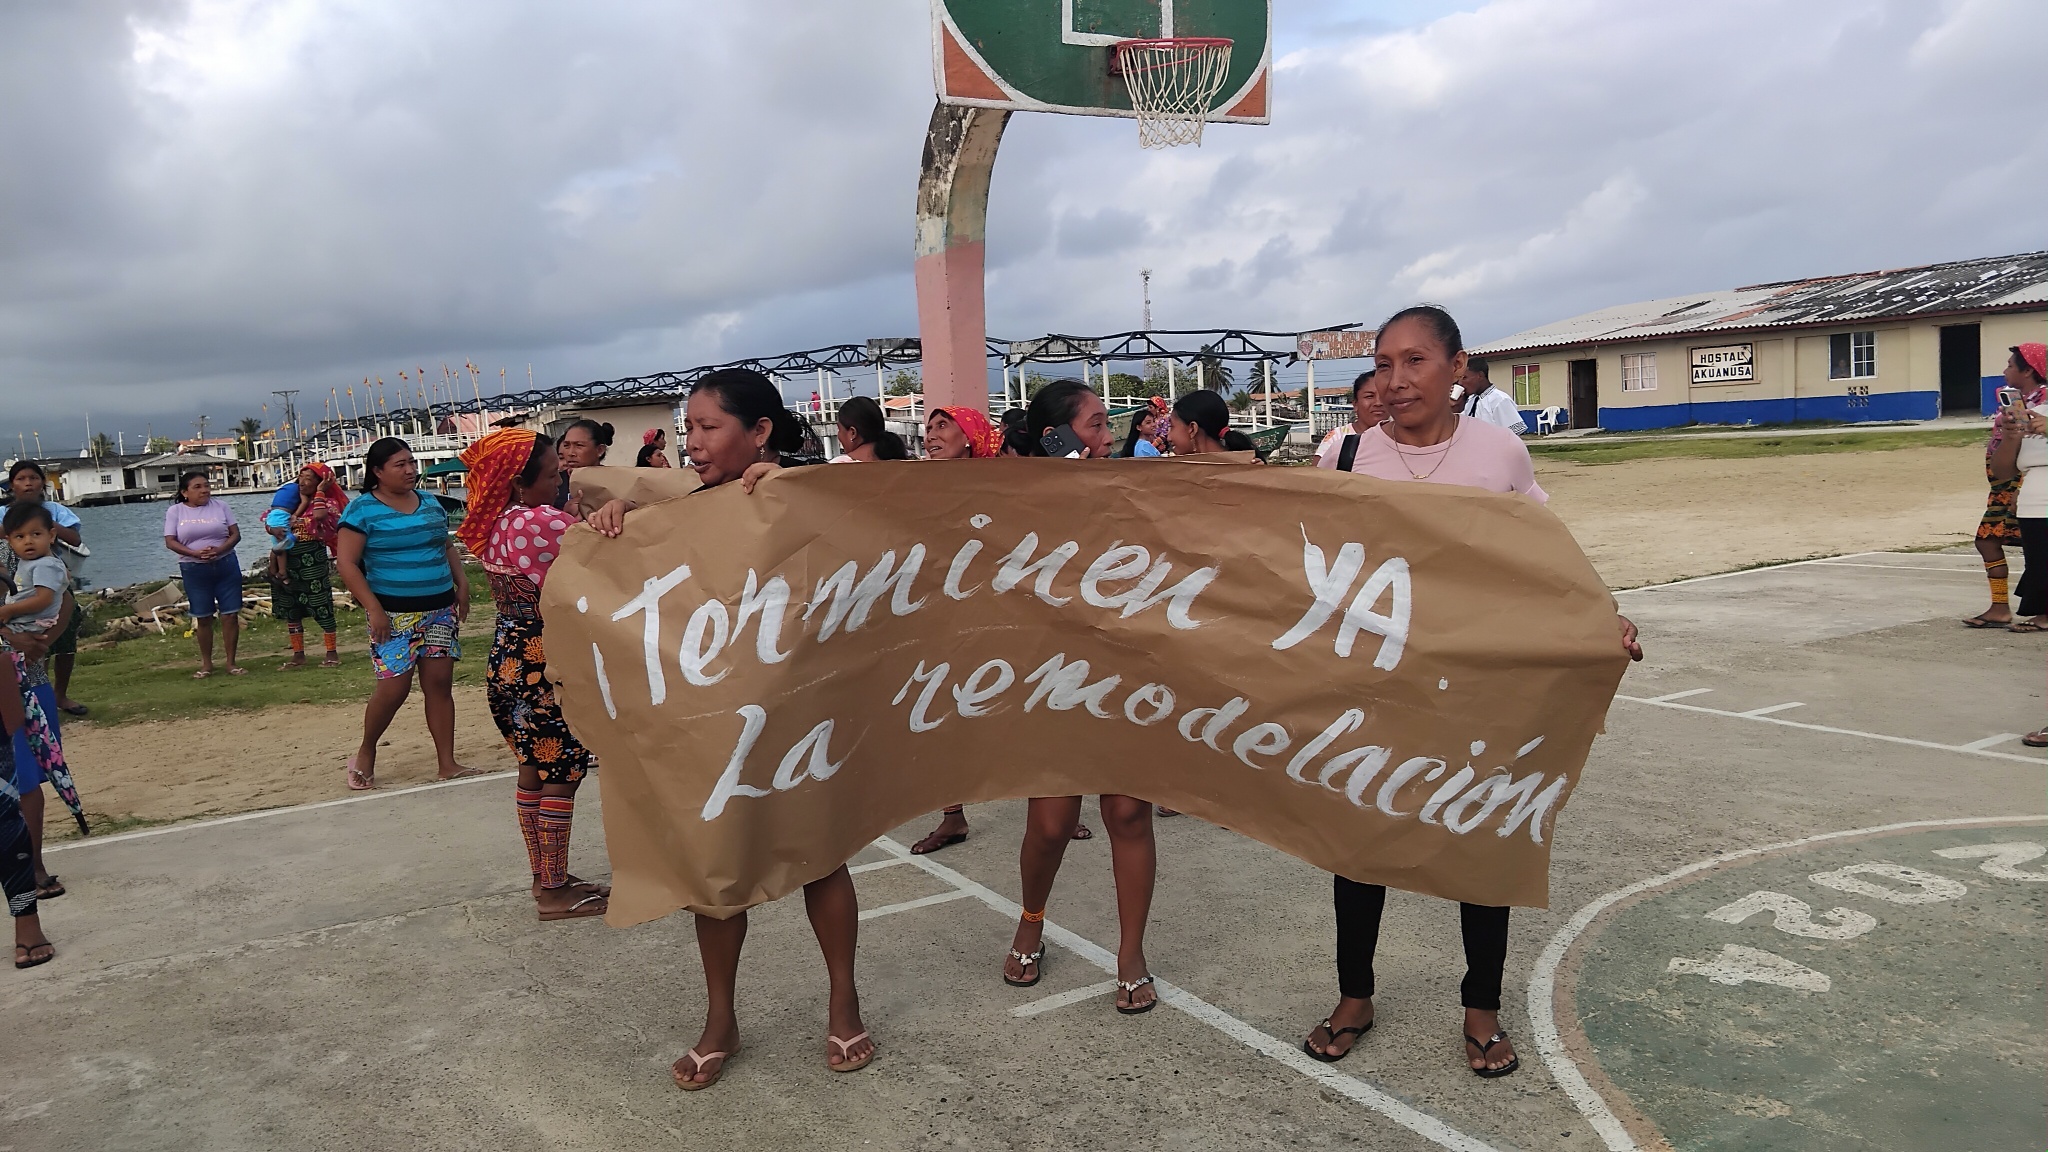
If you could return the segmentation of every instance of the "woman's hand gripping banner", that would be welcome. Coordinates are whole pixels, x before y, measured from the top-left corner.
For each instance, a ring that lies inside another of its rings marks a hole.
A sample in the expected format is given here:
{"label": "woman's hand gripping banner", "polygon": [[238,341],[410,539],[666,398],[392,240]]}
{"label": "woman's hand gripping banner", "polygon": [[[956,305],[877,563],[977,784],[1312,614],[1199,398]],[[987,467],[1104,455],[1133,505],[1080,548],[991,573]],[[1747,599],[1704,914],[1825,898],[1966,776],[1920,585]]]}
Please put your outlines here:
{"label": "woman's hand gripping banner", "polygon": [[569,721],[602,762],[605,832],[614,869],[611,923],[633,925],[684,908],[723,917],[827,875],[878,835],[945,804],[1033,796],[1121,793],[1167,804],[1351,878],[1478,904],[1544,906],[1552,833],[1626,666],[1611,596],[1558,518],[1523,498],[1314,470],[1204,463],[1002,459],[805,468],[774,473],[747,495],[737,483],[687,496],[691,473],[591,468],[573,474],[585,507],[614,494],[642,502],[616,540],[573,529],[544,589],[547,653]]}

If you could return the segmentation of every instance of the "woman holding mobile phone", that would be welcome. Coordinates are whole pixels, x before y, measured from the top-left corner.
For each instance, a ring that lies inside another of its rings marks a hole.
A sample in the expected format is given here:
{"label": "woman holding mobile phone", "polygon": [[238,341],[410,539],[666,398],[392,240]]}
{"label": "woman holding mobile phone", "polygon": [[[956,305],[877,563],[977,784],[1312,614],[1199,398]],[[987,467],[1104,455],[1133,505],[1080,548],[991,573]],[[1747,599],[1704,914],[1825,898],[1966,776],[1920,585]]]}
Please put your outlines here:
{"label": "woman holding mobile phone", "polygon": [[[1986,444],[1986,472],[1991,487],[1987,507],[1975,533],[1975,546],[1983,562],[1990,589],[1991,607],[1961,622],[1974,629],[2005,627],[2024,632],[2042,631],[2048,620],[2036,619],[2017,626],[2009,604],[2009,569],[2006,558],[2007,546],[2023,545],[2015,507],[2022,481],[2017,477],[2001,481],[1995,474],[1991,463],[2004,441],[2010,422],[1995,417],[1992,432]],[[2005,384],[1999,397],[2001,412],[2016,407],[2028,410],[2048,400],[2048,388],[2023,350],[2044,347],[2038,343],[2015,346],[2005,374]]]}
{"label": "woman holding mobile phone", "polygon": [[[2048,631],[2043,619],[2048,616],[2048,470],[2048,437],[2044,437],[2044,412],[2048,412],[2048,392],[2029,357],[2048,359],[2048,346],[2036,344],[2014,346],[2005,371],[2006,384],[1999,389],[2001,406],[1996,418],[1995,446],[1987,467],[1994,482],[2018,485],[2012,507],[2013,520],[2018,530],[2026,566],[2018,585],[2018,615],[2029,619],[2015,620],[2008,629],[2019,634]],[[2029,394],[2035,398],[2031,404],[2023,401]]]}
{"label": "woman holding mobile phone", "polygon": [[[750,492],[760,477],[802,448],[804,426],[782,403],[778,389],[763,374],[744,368],[727,368],[708,375],[691,390],[685,409],[686,455],[703,484],[697,493],[735,481]],[[804,904],[829,972],[827,1063],[833,1072],[854,1072],[868,1065],[878,1049],[862,1021],[855,976],[859,908],[851,874],[843,863],[835,871],[804,886]],[[696,1044],[672,1065],[672,1079],[684,1091],[702,1090],[716,1084],[741,1046],[734,999],[739,963],[748,928],[748,914],[744,910],[724,920],[697,914],[696,932],[705,978],[708,1005],[704,1029]],[[635,504],[615,498],[588,517],[590,526],[604,536],[617,537]]]}
{"label": "woman holding mobile phone", "polygon": [[[1115,1008],[1122,1015],[1148,1012],[1158,1000],[1142,945],[1157,871],[1151,803],[1131,796],[1105,795],[1099,798],[1100,811],[1110,840],[1121,935],[1117,959]],[[1003,981],[1015,987],[1033,987],[1042,976],[1044,911],[1067,845],[1074,836],[1082,808],[1081,796],[1031,798],[1028,802],[1025,837],[1020,852],[1023,912],[1003,969]],[[1028,405],[1024,439],[1039,455],[1095,459],[1111,458],[1116,448],[1103,401],[1094,391],[1078,381],[1064,380],[1047,385]]]}

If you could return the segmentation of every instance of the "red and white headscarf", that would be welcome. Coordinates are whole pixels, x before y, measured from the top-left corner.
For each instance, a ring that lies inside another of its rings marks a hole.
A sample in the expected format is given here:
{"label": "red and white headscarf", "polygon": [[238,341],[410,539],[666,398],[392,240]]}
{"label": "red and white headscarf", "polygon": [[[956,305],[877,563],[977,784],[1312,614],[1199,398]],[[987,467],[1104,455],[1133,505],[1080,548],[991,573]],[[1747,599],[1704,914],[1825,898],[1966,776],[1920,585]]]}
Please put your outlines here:
{"label": "red and white headscarf", "polygon": [[492,529],[501,514],[510,505],[512,484],[531,458],[537,435],[532,429],[496,429],[481,437],[461,452],[459,457],[467,469],[464,485],[467,493],[467,514],[457,529],[457,534],[473,555],[480,555]]}
{"label": "red and white headscarf", "polygon": [[993,458],[1000,455],[1003,439],[1001,431],[992,424],[987,416],[977,410],[962,406],[934,408],[934,414],[943,413],[963,430],[969,443],[971,458]]}

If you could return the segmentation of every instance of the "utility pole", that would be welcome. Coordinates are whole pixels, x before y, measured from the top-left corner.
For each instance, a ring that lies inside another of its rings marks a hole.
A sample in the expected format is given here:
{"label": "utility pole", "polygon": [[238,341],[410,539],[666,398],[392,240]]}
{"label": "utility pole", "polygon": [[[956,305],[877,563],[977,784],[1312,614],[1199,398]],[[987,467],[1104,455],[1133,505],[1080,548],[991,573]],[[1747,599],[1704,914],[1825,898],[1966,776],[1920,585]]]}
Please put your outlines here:
{"label": "utility pole", "polygon": [[301,391],[295,388],[286,390],[275,390],[272,394],[280,398],[283,406],[284,426],[294,441],[298,438],[299,432],[297,421],[294,397]]}
{"label": "utility pole", "polygon": [[1153,271],[1149,268],[1140,268],[1141,288],[1143,304],[1142,315],[1142,328],[1149,333],[1152,327],[1152,315],[1149,286]]}
{"label": "utility pole", "polygon": [[202,414],[194,422],[197,429],[199,443],[198,450],[203,453],[207,450],[205,445],[207,425],[210,420],[210,416]]}

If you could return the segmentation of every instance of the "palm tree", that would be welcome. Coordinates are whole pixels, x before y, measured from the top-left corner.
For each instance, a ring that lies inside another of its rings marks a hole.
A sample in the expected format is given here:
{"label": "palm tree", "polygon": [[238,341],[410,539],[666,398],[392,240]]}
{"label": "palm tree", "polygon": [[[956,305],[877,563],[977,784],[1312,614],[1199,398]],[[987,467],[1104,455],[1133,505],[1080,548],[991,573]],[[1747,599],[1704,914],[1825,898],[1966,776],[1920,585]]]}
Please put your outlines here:
{"label": "palm tree", "polygon": [[263,431],[262,420],[257,417],[244,417],[233,427],[237,442],[238,459],[253,459],[255,454],[254,447],[255,438]]}
{"label": "palm tree", "polygon": [[110,457],[117,455],[117,447],[113,438],[105,433],[96,433],[91,438],[90,449],[91,455],[96,459]]}
{"label": "palm tree", "polygon": [[1201,367],[1202,386],[1221,394],[1228,394],[1233,387],[1233,371],[1229,363],[1213,355],[1213,354],[1197,356],[1196,361]]}

